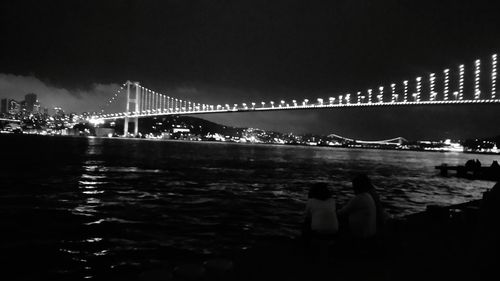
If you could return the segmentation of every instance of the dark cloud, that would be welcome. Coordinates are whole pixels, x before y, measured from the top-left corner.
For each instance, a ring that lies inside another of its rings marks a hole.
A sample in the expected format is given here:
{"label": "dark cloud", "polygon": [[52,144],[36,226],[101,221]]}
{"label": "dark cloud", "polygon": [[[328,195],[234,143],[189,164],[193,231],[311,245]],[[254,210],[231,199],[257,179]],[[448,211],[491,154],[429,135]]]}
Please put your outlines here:
{"label": "dark cloud", "polygon": [[0,73],[0,97],[5,98],[11,98],[19,101],[24,100],[24,96],[28,93],[35,93],[42,106],[51,109],[55,107],[61,107],[67,112],[75,112],[80,113],[86,111],[98,111],[102,109],[113,110],[123,107],[124,103],[113,104],[111,108],[107,107],[108,100],[113,97],[114,93],[120,88],[120,85],[114,84],[93,84],[85,90],[77,89],[70,89],[54,86],[35,77]]}

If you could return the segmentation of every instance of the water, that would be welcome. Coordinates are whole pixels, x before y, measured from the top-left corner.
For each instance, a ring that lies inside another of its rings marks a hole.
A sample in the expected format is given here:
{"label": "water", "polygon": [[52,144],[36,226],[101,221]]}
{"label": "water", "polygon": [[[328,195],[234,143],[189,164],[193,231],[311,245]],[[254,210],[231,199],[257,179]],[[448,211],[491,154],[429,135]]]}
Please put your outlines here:
{"label": "water", "polygon": [[21,264],[31,267],[33,272],[43,271],[54,276],[69,276],[73,279],[94,279],[106,273],[125,272],[131,268],[141,268],[157,260],[175,261],[194,255],[225,255],[248,248],[269,236],[295,237],[299,231],[308,187],[313,181],[328,181],[334,190],[338,204],[343,205],[352,195],[350,180],[355,172],[367,172],[379,189],[380,195],[390,214],[399,216],[424,210],[427,204],[456,204],[478,198],[494,183],[439,176],[435,166],[445,162],[451,165],[464,164],[469,158],[477,158],[486,166],[499,156],[449,153],[350,149],[216,143],[171,142],[125,139],[74,138],[0,135],[2,169],[0,173],[0,217],[5,228],[0,249],[12,255],[7,264],[15,268]]}

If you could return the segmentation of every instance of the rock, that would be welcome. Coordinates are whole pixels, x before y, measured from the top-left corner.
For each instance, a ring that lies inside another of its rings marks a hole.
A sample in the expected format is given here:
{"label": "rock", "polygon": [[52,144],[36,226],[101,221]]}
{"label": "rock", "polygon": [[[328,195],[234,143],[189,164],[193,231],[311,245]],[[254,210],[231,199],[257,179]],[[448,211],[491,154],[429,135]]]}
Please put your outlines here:
{"label": "rock", "polygon": [[233,270],[234,266],[234,264],[231,260],[225,259],[212,259],[207,261],[206,262],[205,260],[204,265],[208,272],[212,274],[219,275],[223,275]]}
{"label": "rock", "polygon": [[205,273],[205,269],[202,265],[192,264],[185,264],[183,265],[177,266],[174,270],[174,272],[175,276],[179,278],[181,280],[191,281],[192,280],[201,280]]}
{"label": "rock", "polygon": [[144,272],[139,275],[139,280],[142,281],[164,281],[173,280],[173,276],[171,271],[167,270],[150,270]]}

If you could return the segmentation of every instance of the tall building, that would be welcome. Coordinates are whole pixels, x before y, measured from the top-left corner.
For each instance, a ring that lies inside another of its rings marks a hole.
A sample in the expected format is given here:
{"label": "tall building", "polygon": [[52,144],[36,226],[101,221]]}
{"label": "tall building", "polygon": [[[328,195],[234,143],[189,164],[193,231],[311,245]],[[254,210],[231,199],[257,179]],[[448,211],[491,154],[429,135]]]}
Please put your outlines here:
{"label": "tall building", "polygon": [[0,114],[7,114],[8,112],[8,99],[6,98],[2,99],[1,98],[0,105]]}
{"label": "tall building", "polygon": [[30,93],[25,95],[25,107],[26,111],[31,113],[35,110],[35,106],[37,110],[38,108],[38,104],[37,95],[33,93]]}

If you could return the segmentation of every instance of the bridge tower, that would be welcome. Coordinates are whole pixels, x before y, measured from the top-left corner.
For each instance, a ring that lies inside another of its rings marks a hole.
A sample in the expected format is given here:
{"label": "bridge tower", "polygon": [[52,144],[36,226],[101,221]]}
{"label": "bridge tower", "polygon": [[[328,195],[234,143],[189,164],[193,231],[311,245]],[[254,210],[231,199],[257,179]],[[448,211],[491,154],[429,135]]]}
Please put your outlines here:
{"label": "bridge tower", "polygon": [[[126,84],[127,90],[126,97],[127,95],[126,112],[127,115],[124,119],[124,136],[126,137],[128,133],[129,119],[128,114],[130,114],[131,104],[133,104],[133,108],[134,108],[132,112],[139,112],[140,110],[140,86],[139,82],[135,82],[127,81]],[[134,123],[134,135],[135,137],[138,133],[138,117],[133,117],[135,118],[131,118]],[[131,98],[131,86],[135,87],[135,94],[134,98]]]}

